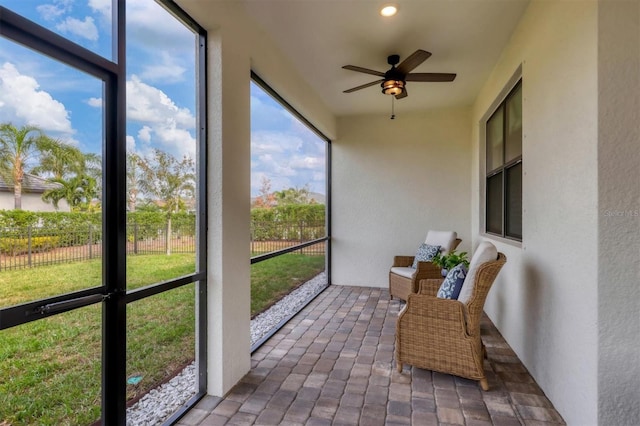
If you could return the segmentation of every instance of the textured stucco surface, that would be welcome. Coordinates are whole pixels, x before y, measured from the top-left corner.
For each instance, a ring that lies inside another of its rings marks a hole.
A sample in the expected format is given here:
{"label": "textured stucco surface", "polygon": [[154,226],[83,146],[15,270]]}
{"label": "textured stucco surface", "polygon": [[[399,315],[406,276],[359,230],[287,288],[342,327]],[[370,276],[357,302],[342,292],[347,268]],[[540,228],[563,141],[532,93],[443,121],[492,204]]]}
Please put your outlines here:
{"label": "textured stucco surface", "polygon": [[[598,318],[597,313],[598,282],[597,217],[597,102],[597,5],[595,1],[561,2],[534,1],[529,7],[474,105],[473,114],[473,182],[472,213],[474,244],[485,238],[492,240],[508,259],[487,300],[486,311],[567,422],[578,425],[588,425],[597,423]],[[482,235],[484,146],[481,136],[482,122],[520,67],[523,91],[523,239],[521,245]]]}
{"label": "textured stucco surface", "polygon": [[640,261],[640,149],[640,4],[636,1],[602,1],[599,6],[598,25],[598,94],[599,98],[598,129],[598,195],[599,199],[598,224],[598,257],[599,261],[598,282],[598,324],[599,336],[598,393],[599,423],[603,425],[640,425]]}
{"label": "textured stucco surface", "polygon": [[250,265],[249,261],[250,213],[250,70],[255,71],[293,106],[297,108],[330,137],[335,135],[335,119],[303,81],[288,66],[282,54],[246,15],[241,5],[234,2],[212,2],[184,1],[185,10],[209,31],[208,60],[208,209],[208,332],[208,391],[211,395],[222,396],[238,382],[250,368]]}
{"label": "textured stucco surface", "polygon": [[463,240],[460,249],[470,249],[470,221],[468,205],[469,195],[470,129],[469,112],[467,108],[408,114],[397,111],[396,120],[390,120],[388,115],[349,116],[338,119],[338,137],[332,145],[333,158],[332,255],[332,280],[334,284],[388,287],[388,271],[395,255],[413,255],[424,239],[429,229],[456,231]]}

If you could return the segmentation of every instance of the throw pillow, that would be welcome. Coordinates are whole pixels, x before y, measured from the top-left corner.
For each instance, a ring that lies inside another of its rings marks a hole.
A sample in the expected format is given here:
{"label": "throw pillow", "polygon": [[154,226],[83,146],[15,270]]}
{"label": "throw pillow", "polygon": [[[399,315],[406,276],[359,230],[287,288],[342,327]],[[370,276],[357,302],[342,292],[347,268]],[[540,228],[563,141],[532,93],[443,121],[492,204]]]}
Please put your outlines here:
{"label": "throw pillow", "polygon": [[427,243],[423,243],[418,249],[413,261],[412,268],[417,268],[418,262],[423,261],[431,261],[434,257],[440,250],[440,246],[425,244]]}
{"label": "throw pillow", "polygon": [[463,263],[456,266],[449,271],[440,288],[437,294],[438,298],[457,300],[467,274],[467,269]]}

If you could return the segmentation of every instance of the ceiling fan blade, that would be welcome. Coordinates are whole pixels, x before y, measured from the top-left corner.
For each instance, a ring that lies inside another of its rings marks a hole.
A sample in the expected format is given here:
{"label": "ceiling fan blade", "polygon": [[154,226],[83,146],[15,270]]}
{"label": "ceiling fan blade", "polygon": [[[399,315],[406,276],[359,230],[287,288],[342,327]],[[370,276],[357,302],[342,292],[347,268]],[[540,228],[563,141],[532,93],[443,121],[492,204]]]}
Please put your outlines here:
{"label": "ceiling fan blade", "polygon": [[400,99],[404,98],[408,96],[408,93],[406,87],[405,87],[401,93],[395,96],[395,98],[399,100]]}
{"label": "ceiling fan blade", "polygon": [[454,80],[457,74],[453,73],[410,73],[405,76],[405,81],[426,82],[449,82]]}
{"label": "ceiling fan blade", "polygon": [[341,68],[354,71],[373,75],[381,77],[384,77],[385,73],[361,67],[350,65],[346,65]]}
{"label": "ceiling fan blade", "polygon": [[343,91],[343,93],[349,93],[362,89],[372,86],[382,83],[383,80],[381,79],[382,80],[378,80],[365,84],[359,86]]}
{"label": "ceiling fan blade", "polygon": [[420,49],[418,49],[398,65],[397,70],[404,74],[407,74],[431,56],[431,53]]}

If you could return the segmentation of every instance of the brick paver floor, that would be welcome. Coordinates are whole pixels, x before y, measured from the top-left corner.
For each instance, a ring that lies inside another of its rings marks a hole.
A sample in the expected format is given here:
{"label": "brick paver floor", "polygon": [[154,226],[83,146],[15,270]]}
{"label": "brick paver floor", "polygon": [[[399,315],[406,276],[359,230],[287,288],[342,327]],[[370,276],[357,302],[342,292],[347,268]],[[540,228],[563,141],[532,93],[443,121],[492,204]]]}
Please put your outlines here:
{"label": "brick paver floor", "polygon": [[397,300],[390,301],[388,291],[377,288],[330,286],[252,355],[252,370],[222,399],[207,396],[177,424],[190,426],[233,425],[473,425],[536,425],[565,424],[561,417],[487,317],[480,326],[489,357],[485,364],[490,390],[484,393],[477,382],[407,366],[399,374],[394,367],[394,339],[396,319],[402,304]]}

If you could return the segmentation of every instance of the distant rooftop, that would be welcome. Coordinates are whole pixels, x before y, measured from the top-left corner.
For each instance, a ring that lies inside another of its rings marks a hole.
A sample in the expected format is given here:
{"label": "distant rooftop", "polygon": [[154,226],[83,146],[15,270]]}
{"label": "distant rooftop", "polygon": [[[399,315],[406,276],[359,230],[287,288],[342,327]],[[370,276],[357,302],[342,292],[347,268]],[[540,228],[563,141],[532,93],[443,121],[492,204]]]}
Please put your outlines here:
{"label": "distant rooftop", "polygon": [[[23,178],[22,187],[23,192],[39,193],[43,193],[48,190],[59,188],[63,186],[57,183],[49,182],[45,179],[34,175],[25,173]],[[13,192],[13,180],[7,181],[0,174],[0,191]]]}

